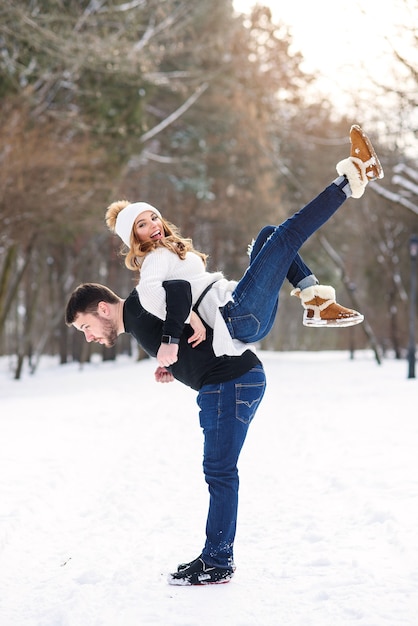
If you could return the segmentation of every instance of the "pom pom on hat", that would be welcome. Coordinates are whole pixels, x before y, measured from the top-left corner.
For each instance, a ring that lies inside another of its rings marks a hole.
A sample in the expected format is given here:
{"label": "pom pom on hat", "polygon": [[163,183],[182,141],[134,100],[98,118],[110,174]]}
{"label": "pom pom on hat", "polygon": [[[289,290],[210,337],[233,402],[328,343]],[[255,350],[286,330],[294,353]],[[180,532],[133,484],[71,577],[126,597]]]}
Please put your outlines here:
{"label": "pom pom on hat", "polygon": [[140,214],[146,211],[151,211],[157,215],[161,220],[162,216],[158,209],[145,202],[138,202],[136,203],[128,204],[125,208],[120,211],[117,217],[115,227],[115,232],[129,248],[130,246],[130,240],[132,229],[137,218]]}

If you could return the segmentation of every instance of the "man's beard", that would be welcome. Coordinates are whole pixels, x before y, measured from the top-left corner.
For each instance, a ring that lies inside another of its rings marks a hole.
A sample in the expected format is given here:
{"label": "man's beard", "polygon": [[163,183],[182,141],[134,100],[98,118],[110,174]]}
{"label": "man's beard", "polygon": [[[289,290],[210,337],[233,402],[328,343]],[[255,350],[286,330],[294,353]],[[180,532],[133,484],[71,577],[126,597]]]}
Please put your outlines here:
{"label": "man's beard", "polygon": [[115,325],[112,321],[104,319],[102,321],[103,333],[105,341],[105,346],[109,348],[113,347],[116,343],[118,335],[118,333]]}

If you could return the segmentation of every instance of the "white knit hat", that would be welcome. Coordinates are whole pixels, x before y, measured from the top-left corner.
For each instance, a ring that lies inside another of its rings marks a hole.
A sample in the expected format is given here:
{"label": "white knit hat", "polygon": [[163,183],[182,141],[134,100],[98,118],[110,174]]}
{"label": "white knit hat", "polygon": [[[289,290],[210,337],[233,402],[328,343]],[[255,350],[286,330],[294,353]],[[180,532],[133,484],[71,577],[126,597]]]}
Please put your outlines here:
{"label": "white knit hat", "polygon": [[130,246],[130,239],[133,226],[137,217],[142,213],[146,211],[151,211],[157,215],[161,220],[162,218],[161,213],[153,206],[145,202],[136,202],[128,205],[120,211],[116,219],[115,230],[116,233],[129,248]]}

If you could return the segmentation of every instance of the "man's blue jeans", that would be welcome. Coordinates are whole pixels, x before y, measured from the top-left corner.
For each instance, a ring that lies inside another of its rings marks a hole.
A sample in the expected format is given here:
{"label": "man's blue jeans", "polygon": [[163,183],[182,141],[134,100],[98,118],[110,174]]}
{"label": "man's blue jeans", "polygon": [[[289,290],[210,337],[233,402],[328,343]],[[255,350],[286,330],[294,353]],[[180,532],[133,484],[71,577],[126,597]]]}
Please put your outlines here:
{"label": "man's blue jeans", "polygon": [[251,343],[258,341],[265,337],[271,329],[276,315],[280,289],[286,277],[295,285],[310,272],[297,252],[305,241],[315,232],[334,214],[347,198],[342,188],[348,183],[344,181],[341,186],[333,183],[302,209],[280,225],[273,228],[268,226],[260,232],[255,242],[249,266],[232,294],[233,300],[220,309],[231,336],[244,342]]}
{"label": "man's blue jeans", "polygon": [[233,566],[233,547],[236,531],[239,481],[237,463],[249,426],[264,395],[266,381],[263,368],[260,364],[239,378],[219,384],[211,384],[203,386],[196,399],[200,409],[199,416],[204,435],[204,449],[203,468],[210,495],[210,500],[206,528],[206,542],[201,557],[207,564],[224,568]]}

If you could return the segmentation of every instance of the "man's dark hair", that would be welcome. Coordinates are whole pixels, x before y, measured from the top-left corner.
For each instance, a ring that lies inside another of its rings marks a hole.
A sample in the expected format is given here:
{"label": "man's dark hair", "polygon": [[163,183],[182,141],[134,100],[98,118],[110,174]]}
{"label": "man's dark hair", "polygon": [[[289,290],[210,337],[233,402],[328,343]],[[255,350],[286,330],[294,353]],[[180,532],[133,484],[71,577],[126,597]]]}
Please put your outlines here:
{"label": "man's dark hair", "polygon": [[72,326],[79,313],[96,313],[99,302],[106,302],[111,304],[115,304],[119,302],[118,296],[111,290],[104,285],[93,283],[85,283],[78,286],[72,293],[67,304],[65,314],[65,322],[67,326]]}

